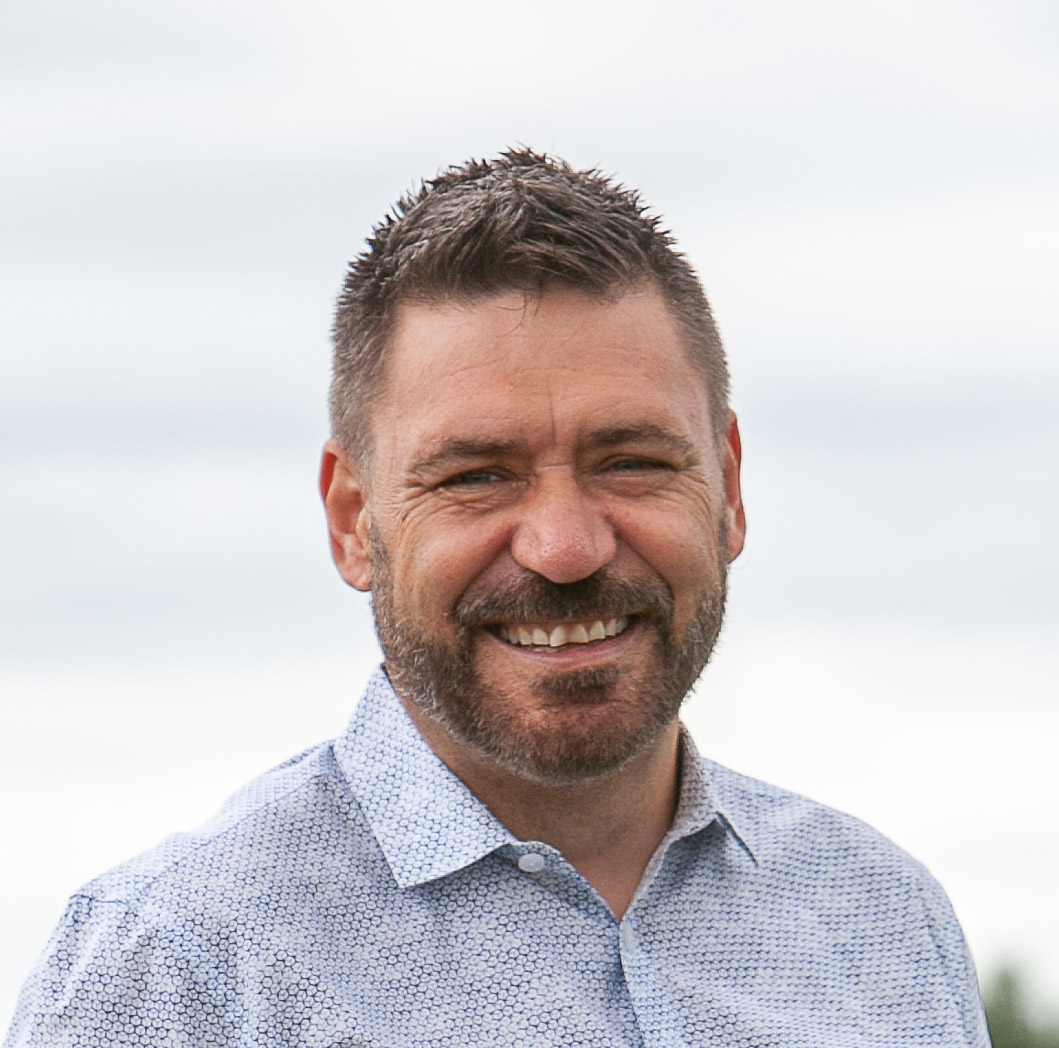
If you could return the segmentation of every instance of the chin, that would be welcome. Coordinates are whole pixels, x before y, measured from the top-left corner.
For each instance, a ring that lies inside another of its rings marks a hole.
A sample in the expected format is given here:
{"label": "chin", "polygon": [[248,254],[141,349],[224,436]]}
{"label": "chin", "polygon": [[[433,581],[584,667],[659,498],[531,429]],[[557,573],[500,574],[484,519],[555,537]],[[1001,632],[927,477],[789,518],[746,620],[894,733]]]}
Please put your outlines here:
{"label": "chin", "polygon": [[[616,666],[542,675],[529,686],[517,689],[518,696],[498,682],[482,681],[471,702],[465,694],[454,708],[446,702],[446,727],[485,758],[521,778],[546,785],[569,786],[605,776],[616,771],[660,740],[678,715],[680,702],[663,702],[655,689],[630,680]],[[648,681],[659,677],[646,674]]]}

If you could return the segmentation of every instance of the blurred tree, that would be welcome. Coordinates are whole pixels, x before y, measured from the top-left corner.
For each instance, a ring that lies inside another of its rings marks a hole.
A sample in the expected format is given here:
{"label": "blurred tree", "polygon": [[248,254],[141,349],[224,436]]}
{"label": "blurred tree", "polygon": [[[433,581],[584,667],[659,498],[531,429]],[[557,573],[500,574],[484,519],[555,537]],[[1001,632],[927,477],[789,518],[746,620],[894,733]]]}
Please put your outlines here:
{"label": "blurred tree", "polygon": [[1028,1012],[1023,982],[1017,970],[1009,965],[998,970],[987,985],[983,997],[993,1048],[1059,1048],[1059,1028],[1051,1024],[1039,1025]]}

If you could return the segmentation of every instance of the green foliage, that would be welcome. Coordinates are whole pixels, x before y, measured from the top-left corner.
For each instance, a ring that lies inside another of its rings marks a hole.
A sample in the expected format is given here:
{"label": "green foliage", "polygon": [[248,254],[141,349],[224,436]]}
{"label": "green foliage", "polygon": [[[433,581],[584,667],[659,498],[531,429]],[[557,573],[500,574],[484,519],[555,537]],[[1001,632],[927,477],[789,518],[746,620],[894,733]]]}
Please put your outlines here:
{"label": "green foliage", "polygon": [[987,986],[983,996],[993,1048],[1059,1048],[1059,1028],[1051,1023],[1040,1024],[1029,1014],[1026,1004],[1026,995],[1021,977],[1015,968],[1004,967],[996,973]]}

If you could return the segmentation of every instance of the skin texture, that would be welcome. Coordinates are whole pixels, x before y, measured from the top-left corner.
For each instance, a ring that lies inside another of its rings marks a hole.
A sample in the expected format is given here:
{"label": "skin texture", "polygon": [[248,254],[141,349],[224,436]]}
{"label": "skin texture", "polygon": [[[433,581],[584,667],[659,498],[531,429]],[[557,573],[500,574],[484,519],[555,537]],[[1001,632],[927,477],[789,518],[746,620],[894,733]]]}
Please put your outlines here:
{"label": "skin texture", "polygon": [[[677,328],[656,289],[645,287],[608,300],[556,288],[539,296],[510,292],[467,303],[402,306],[391,344],[385,385],[371,418],[373,453],[368,476],[332,441],[325,447],[321,479],[336,566],[349,585],[373,592],[388,671],[414,722],[438,754],[515,834],[552,843],[592,882],[619,918],[629,903],[647,862],[673,820],[679,779],[677,707],[704,664],[719,626],[727,563],[741,551],[745,527],[739,485],[740,438],[733,414],[720,443],[713,436],[703,378],[688,359]],[[625,613],[631,626],[615,638],[551,650],[513,646],[498,637],[497,626],[514,623],[553,625],[595,618],[593,601],[603,606],[599,618]],[[412,666],[427,649],[433,695]],[[462,659],[464,677],[447,678],[436,668]],[[470,693],[474,716],[462,717]]]}

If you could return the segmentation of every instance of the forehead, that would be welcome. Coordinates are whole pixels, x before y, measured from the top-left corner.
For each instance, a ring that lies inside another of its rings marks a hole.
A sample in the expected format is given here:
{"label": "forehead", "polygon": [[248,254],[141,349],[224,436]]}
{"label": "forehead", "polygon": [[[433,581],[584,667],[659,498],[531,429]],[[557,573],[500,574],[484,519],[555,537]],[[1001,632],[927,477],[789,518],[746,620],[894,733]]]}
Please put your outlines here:
{"label": "forehead", "polygon": [[458,429],[472,436],[501,435],[527,438],[545,422],[554,439],[620,423],[678,425],[690,435],[709,432],[705,378],[689,357],[682,332],[657,289],[647,286],[608,299],[573,290],[555,289],[538,294],[507,292],[472,301],[401,305],[389,346],[382,393],[372,420],[376,450],[393,440],[448,438]]}

